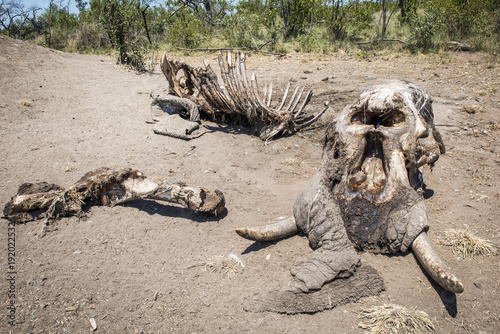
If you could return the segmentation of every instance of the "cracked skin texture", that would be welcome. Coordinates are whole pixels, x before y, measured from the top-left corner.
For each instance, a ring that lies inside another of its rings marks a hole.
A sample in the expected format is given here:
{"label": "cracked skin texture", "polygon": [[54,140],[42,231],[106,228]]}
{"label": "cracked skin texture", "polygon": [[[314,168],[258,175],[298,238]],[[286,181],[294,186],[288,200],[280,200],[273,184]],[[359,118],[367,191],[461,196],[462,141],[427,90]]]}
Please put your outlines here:
{"label": "cracked skin texture", "polygon": [[[422,232],[428,230],[428,220],[423,197],[415,190],[422,185],[410,184],[405,166],[407,157],[418,158],[411,152],[405,155],[405,148],[417,148],[418,135],[414,135],[416,126],[421,119],[410,108],[402,105],[403,95],[413,88],[404,84],[389,97],[380,97],[375,94],[375,100],[371,116],[386,120],[385,115],[392,112],[396,121],[385,127],[365,127],[360,131],[348,123],[356,118],[352,116],[341,118],[327,129],[322,163],[320,169],[298,198],[294,206],[294,215],[297,226],[301,232],[307,235],[311,248],[315,250],[309,257],[300,261],[291,269],[292,279],[290,290],[297,292],[308,292],[321,289],[323,285],[337,278],[344,278],[353,275],[360,265],[360,259],[356,252],[361,251],[390,254],[408,251],[414,239]],[[370,109],[371,97],[366,101],[356,101],[345,109],[343,114],[352,115],[361,104]],[[391,103],[404,113],[406,121],[401,122],[402,116],[390,110]],[[420,172],[416,170],[411,172],[416,175]],[[371,92],[369,87],[365,92]]]}

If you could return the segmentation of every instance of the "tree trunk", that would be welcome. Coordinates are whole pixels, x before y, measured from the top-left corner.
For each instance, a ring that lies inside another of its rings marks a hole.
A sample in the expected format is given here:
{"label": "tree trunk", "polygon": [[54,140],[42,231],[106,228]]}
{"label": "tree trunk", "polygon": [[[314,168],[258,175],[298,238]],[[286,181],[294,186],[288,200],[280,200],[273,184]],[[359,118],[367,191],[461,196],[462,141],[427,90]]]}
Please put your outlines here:
{"label": "tree trunk", "polygon": [[281,8],[283,19],[284,26],[283,27],[283,37],[286,41],[289,35],[289,27],[290,11],[291,3],[290,5],[290,0],[281,0]]}
{"label": "tree trunk", "polygon": [[145,5],[147,6],[142,10],[140,8],[140,2],[138,5],[138,8],[142,15],[144,26],[149,44],[151,45],[152,43],[149,32],[146,16],[146,12],[149,7],[149,5]]}
{"label": "tree trunk", "polygon": [[311,12],[311,16],[309,29],[312,29],[312,27],[314,23],[314,14],[315,4],[315,0],[312,0]]}
{"label": "tree trunk", "polygon": [[384,39],[385,37],[387,27],[388,23],[386,20],[387,20],[387,9],[386,4],[387,0],[383,0],[382,3],[382,13],[381,11],[382,19],[382,24],[381,39]]}

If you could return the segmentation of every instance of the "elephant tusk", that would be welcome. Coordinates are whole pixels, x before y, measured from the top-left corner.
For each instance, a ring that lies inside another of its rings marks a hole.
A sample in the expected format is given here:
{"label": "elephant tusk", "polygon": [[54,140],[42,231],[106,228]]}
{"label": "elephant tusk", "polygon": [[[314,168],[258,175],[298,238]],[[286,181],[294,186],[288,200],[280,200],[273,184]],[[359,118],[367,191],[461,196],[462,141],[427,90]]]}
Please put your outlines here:
{"label": "elephant tusk", "polygon": [[299,231],[295,223],[294,217],[293,216],[279,222],[263,226],[251,228],[240,228],[236,229],[236,233],[242,237],[250,240],[259,241],[270,241],[282,239],[297,233]]}
{"label": "elephant tusk", "polygon": [[449,268],[441,259],[437,253],[433,248],[431,243],[426,233],[422,232],[412,243],[412,249],[415,256],[426,271],[439,285],[448,291],[455,293],[462,293],[464,290],[462,282],[453,274]]}

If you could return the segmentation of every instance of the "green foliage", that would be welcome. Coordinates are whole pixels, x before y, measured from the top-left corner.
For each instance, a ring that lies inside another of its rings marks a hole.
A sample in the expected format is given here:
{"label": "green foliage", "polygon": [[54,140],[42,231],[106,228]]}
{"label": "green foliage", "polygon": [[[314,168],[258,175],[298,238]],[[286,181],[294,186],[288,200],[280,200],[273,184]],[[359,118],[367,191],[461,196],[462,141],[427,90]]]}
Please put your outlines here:
{"label": "green foliage", "polygon": [[[394,42],[373,42],[361,45],[357,42],[371,41],[380,38],[380,15],[383,4],[382,0],[195,0],[76,0],[79,15],[68,13],[66,8],[55,5],[58,1],[52,0],[46,9],[34,11],[25,8],[21,0],[0,0],[0,32],[16,38],[29,39],[53,48],[83,52],[100,52],[114,48],[119,52],[118,61],[140,70],[144,69],[144,55],[161,45],[163,49],[207,47],[229,47],[255,49],[285,53],[294,50],[305,52],[325,52],[341,48],[353,53],[360,51],[360,57],[370,57],[375,53],[409,51],[403,44]],[[383,26],[386,38],[398,39],[411,42],[415,46],[410,51],[438,51],[446,46],[451,39],[472,45],[473,49],[500,54],[500,0],[467,1],[461,0],[386,0],[386,17]],[[389,20],[391,9],[398,20]]]}
{"label": "green foliage", "polygon": [[411,32],[412,38],[412,42],[418,47],[424,50],[428,50],[434,47],[434,43],[433,39],[435,34],[435,26],[440,25],[436,18],[426,13],[423,14],[417,14],[412,17],[410,21]]}
{"label": "green foliage", "polygon": [[113,46],[117,48],[119,52],[118,62],[122,64],[126,64],[139,71],[145,71],[144,63],[140,49],[141,36],[139,33],[142,27],[140,13],[140,3],[134,0],[92,0],[90,3],[91,16],[98,17],[98,21],[104,28]]}
{"label": "green foliage", "polygon": [[96,51],[102,48],[106,48],[110,46],[110,42],[106,35],[104,30],[100,24],[96,23],[83,23],[78,29],[75,35],[74,39],[75,47],[76,51],[82,51],[86,52],[91,51]]}
{"label": "green foliage", "polygon": [[346,38],[355,37],[362,31],[369,28],[370,23],[373,21],[374,13],[379,10],[379,6],[375,2],[369,1],[349,1],[335,0],[331,9],[331,15],[328,21],[329,27],[330,39],[331,43],[343,42]]}
{"label": "green foliage", "polygon": [[68,44],[68,42],[78,26],[78,20],[76,15],[69,13],[66,8],[59,7],[55,4],[51,4],[40,17],[39,19],[42,23],[43,31],[45,39],[45,45],[52,48],[59,49],[64,49]]}
{"label": "green foliage", "polygon": [[229,46],[235,47],[252,48],[257,48],[266,42],[265,40],[267,35],[263,29],[264,26],[263,17],[255,13],[249,13],[243,12],[242,14],[238,13],[227,17],[224,22],[224,27],[223,34]]}
{"label": "green foliage", "polygon": [[276,45],[282,28],[282,22],[278,16],[278,10],[258,0],[240,1],[231,13],[224,18],[223,25],[222,34],[225,39],[228,46],[233,47],[238,47],[254,49],[259,48],[264,44],[268,45],[272,48]]}
{"label": "green foliage", "polygon": [[350,13],[351,20],[350,21],[350,28],[354,31],[358,31],[366,29],[369,29],[371,23],[373,22],[374,14],[380,10],[380,5],[374,1],[362,1],[357,3],[352,9]]}
{"label": "green foliage", "polygon": [[310,30],[309,34],[304,34],[297,37],[300,52],[323,52],[327,50],[329,46],[328,39],[328,31],[324,28],[315,28]]}
{"label": "green foliage", "polygon": [[[499,0],[470,1],[456,0],[437,0],[429,1],[422,2],[425,9],[436,21],[441,23],[436,29],[444,29],[452,39],[458,39],[468,37],[475,34],[484,35],[484,34],[491,35],[499,24],[498,19],[500,19],[498,10],[500,4]],[[496,9],[496,14],[492,10]]]}
{"label": "green foliage", "polygon": [[168,30],[167,35],[167,41],[172,45],[187,48],[194,48],[200,45],[203,38],[203,26],[198,16],[184,8],[183,8],[177,12],[176,19],[172,25]]}
{"label": "green foliage", "polygon": [[411,21],[417,14],[418,5],[417,0],[398,0],[398,5],[400,12],[398,16],[398,20],[399,20],[401,25],[408,24],[411,22]]}
{"label": "green foliage", "polygon": [[311,14],[311,7],[309,1],[297,0],[281,0],[281,12],[283,19],[284,24],[283,37],[286,39],[290,37],[295,37],[304,32],[308,25],[308,19]]}

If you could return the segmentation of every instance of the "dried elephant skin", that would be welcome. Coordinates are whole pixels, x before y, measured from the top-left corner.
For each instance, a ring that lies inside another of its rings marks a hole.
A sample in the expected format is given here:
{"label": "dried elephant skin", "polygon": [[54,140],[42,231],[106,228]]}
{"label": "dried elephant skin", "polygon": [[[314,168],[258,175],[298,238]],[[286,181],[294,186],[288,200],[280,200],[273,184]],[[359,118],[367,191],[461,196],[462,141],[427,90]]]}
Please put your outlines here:
{"label": "dried elephant skin", "polygon": [[[327,283],[341,279],[348,285],[351,280],[356,282],[354,291],[348,289],[346,301],[361,297],[366,294],[380,292],[381,286],[373,274],[365,284],[372,287],[376,281],[375,289],[360,289],[358,276],[362,266],[357,252],[364,251],[391,254],[412,250],[423,267],[437,283],[447,290],[456,293],[463,292],[462,283],[454,276],[432,248],[426,233],[429,227],[426,209],[422,194],[423,178],[419,168],[426,164],[433,165],[445,150],[442,140],[433,122],[432,99],[425,91],[407,82],[397,80],[376,82],[364,90],[358,99],[344,109],[337,120],[327,128],[321,167],[297,199],[293,209],[294,218],[272,225],[256,228],[243,228],[236,230],[239,235],[252,240],[274,240],[300,232],[306,235],[314,251],[309,257],[299,261],[291,270],[292,280],[283,295],[289,301],[292,294],[314,296]],[[276,295],[268,308],[276,311]],[[305,306],[304,296],[293,299]],[[291,312],[283,303],[283,312]]]}
{"label": "dried elephant skin", "polygon": [[[150,93],[152,100],[150,107],[152,122],[156,123],[153,131],[154,133],[169,136],[174,138],[188,140],[198,138],[206,132],[199,130],[200,124],[200,117],[197,105],[193,101],[170,94],[161,89]],[[186,114],[186,112],[189,117],[189,121],[180,116]]]}
{"label": "dried elephant skin", "polygon": [[132,169],[123,169],[117,170],[106,168],[101,168],[88,173],[71,187],[64,189],[56,185],[43,182],[34,184],[26,183],[20,186],[18,193],[5,205],[4,214],[7,219],[14,222],[24,222],[42,219],[56,218],[60,216],[81,215],[84,206],[99,205],[112,206],[140,198],[164,201],[178,204],[197,212],[219,215],[225,209],[225,201],[222,192],[217,189],[213,192],[201,187],[191,188],[178,185],[164,183],[158,184],[147,178],[140,172]]}

